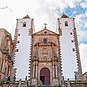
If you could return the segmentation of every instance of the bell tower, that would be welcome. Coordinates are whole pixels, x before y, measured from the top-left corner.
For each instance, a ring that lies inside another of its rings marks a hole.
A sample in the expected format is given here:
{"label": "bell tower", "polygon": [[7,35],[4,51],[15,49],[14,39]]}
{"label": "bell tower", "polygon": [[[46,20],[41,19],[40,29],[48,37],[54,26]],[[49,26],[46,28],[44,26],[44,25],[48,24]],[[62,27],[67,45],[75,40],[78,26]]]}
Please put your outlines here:
{"label": "bell tower", "polygon": [[30,73],[30,67],[29,69],[30,65],[29,67],[30,63],[30,59],[31,45],[31,35],[33,34],[34,24],[34,20],[27,15],[26,16],[20,19],[17,19],[17,23],[15,31],[14,46],[15,46],[14,53],[14,67],[17,69],[16,74],[16,79],[23,79],[27,76],[28,78],[29,74],[27,73]]}
{"label": "bell tower", "polygon": [[82,71],[80,59],[79,51],[77,37],[76,31],[74,18],[69,18],[67,15],[63,14],[61,18],[58,18],[58,32],[60,36],[59,38],[60,44],[60,51],[62,62],[62,64],[63,76],[68,79],[69,78],[74,78],[78,80],[81,80],[82,78]]}

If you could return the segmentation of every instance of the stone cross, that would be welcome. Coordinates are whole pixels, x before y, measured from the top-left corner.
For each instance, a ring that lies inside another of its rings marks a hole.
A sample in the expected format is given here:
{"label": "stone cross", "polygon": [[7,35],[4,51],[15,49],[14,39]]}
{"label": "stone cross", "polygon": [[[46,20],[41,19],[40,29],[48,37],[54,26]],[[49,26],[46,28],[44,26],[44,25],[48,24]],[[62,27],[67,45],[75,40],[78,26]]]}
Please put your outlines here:
{"label": "stone cross", "polygon": [[44,23],[45,27],[46,30],[46,25],[48,24]]}

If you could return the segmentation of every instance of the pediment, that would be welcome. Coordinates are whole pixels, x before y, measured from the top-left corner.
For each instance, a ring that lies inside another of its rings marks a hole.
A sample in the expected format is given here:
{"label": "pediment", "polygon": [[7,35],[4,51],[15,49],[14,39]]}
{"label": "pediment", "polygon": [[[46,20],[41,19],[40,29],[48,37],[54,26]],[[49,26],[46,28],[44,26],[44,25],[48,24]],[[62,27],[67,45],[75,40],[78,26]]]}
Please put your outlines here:
{"label": "pediment", "polygon": [[32,35],[54,35],[52,34],[57,35],[59,35],[57,33],[47,29],[43,29],[43,30],[37,32]]}

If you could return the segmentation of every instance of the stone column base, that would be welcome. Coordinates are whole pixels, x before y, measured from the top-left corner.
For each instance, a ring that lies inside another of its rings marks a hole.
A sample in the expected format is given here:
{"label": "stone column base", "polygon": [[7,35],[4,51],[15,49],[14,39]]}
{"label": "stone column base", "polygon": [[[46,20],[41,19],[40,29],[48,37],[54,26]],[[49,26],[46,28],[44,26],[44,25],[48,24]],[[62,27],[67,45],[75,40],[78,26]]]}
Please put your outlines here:
{"label": "stone column base", "polygon": [[59,84],[58,83],[58,79],[53,79],[52,86],[58,86]]}
{"label": "stone column base", "polygon": [[37,84],[37,79],[32,79],[32,81],[31,85],[36,86]]}

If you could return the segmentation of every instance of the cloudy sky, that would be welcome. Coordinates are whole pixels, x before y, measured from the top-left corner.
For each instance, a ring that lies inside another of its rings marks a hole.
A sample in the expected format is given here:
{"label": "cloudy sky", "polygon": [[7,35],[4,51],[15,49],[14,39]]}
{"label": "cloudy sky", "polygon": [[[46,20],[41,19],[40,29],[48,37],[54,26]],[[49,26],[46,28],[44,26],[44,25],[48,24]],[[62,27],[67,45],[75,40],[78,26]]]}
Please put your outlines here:
{"label": "cloudy sky", "polygon": [[79,47],[81,59],[83,71],[83,73],[87,71],[87,0],[0,0],[0,28],[4,28],[8,30],[12,35],[13,39],[14,37],[14,33],[16,25],[16,19],[22,18],[23,17],[28,14],[29,14],[30,17],[34,19],[35,26],[35,30],[37,31],[43,29],[44,25],[42,24],[46,22],[48,24],[47,27],[54,31],[56,30],[56,21],[59,16],[60,18],[62,14],[65,13],[70,17],[74,17],[75,19],[76,26],[77,30],[78,41],[79,43]]}

